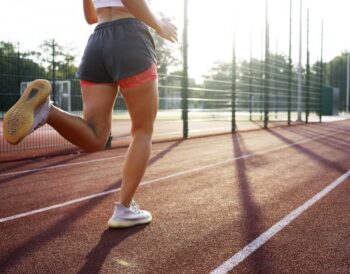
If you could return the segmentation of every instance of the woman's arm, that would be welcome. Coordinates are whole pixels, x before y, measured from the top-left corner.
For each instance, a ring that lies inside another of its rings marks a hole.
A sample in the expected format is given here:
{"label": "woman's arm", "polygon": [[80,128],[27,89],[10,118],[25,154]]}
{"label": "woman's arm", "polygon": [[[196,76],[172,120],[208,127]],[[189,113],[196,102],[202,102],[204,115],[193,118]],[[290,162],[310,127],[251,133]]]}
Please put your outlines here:
{"label": "woman's arm", "polygon": [[83,6],[85,18],[87,23],[89,24],[93,24],[98,22],[98,20],[95,9],[91,0],[83,0]]}
{"label": "woman's arm", "polygon": [[177,32],[176,28],[169,20],[165,19],[160,20],[153,13],[148,5],[145,0],[122,0],[122,2],[127,9],[128,9],[130,13],[143,22],[155,30],[162,37],[172,42],[177,41]]}

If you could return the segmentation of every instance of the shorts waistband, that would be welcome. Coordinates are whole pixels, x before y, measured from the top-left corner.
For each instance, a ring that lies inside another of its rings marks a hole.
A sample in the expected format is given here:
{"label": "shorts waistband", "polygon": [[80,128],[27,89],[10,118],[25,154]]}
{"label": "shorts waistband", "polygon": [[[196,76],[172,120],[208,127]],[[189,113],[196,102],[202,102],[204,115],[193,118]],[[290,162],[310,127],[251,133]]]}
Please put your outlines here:
{"label": "shorts waistband", "polygon": [[98,24],[95,28],[95,31],[106,28],[114,27],[119,26],[125,25],[132,24],[138,25],[144,28],[149,29],[148,26],[139,20],[135,18],[121,18],[123,19],[119,19],[112,21],[106,22]]}

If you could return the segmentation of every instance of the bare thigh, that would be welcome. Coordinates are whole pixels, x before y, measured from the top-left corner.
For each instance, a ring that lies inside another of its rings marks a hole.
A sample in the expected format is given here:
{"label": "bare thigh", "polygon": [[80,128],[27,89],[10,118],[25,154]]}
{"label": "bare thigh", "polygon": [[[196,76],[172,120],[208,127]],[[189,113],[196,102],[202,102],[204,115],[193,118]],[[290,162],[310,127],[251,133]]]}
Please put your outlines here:
{"label": "bare thigh", "polygon": [[152,134],[153,130],[153,124],[157,114],[158,104],[158,93],[157,80],[153,80],[155,81],[134,88],[123,90],[121,91],[128,109],[132,122],[132,135],[138,130],[142,130],[147,134]]}
{"label": "bare thigh", "polygon": [[92,129],[97,137],[103,139],[107,139],[111,129],[112,113],[115,102],[118,92],[117,86],[107,85],[95,85],[82,88],[83,111],[84,119],[89,125]]}

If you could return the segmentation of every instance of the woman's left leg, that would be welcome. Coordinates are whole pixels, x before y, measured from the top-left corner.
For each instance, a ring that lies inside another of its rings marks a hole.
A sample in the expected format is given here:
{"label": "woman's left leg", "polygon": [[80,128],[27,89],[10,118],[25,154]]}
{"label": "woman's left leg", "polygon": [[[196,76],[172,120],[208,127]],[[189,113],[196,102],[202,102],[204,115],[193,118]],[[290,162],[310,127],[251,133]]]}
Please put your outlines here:
{"label": "woman's left leg", "polygon": [[51,108],[48,116],[47,123],[53,127],[59,134],[72,143],[88,152],[92,152],[100,150],[104,148],[109,136],[111,128],[112,111],[116,98],[118,90],[116,85],[103,85],[97,84],[89,86],[82,87],[83,113],[83,118],[71,114],[54,107]]}

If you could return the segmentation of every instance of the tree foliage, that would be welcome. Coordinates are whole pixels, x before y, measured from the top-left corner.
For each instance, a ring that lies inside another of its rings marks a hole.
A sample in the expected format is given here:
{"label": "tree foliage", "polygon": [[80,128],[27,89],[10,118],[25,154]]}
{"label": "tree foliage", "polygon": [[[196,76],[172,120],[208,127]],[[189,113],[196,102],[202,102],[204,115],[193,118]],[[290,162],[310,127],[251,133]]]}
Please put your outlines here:
{"label": "tree foliage", "polygon": [[74,65],[75,56],[64,51],[62,46],[61,46],[53,40],[48,40],[43,43],[39,52],[37,51],[23,52],[12,43],[0,41],[0,111],[7,110],[19,98],[21,83],[25,82],[29,82],[35,79],[42,78],[51,80],[54,79],[58,80],[73,79],[75,76],[76,67]]}

